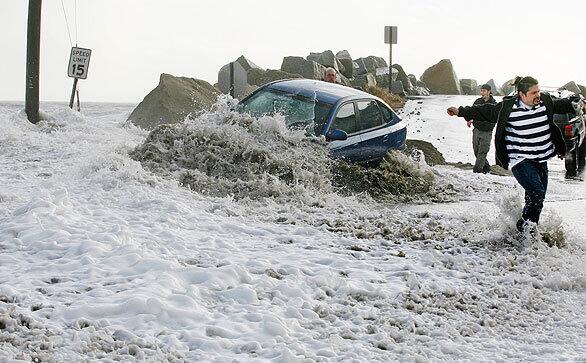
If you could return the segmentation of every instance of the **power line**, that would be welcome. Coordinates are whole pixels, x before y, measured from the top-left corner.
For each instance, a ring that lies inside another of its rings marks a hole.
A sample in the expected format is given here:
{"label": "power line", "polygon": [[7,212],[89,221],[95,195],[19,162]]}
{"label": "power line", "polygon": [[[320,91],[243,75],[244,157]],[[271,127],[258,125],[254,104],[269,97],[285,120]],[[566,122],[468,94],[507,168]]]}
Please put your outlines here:
{"label": "power line", "polygon": [[66,24],[67,32],[69,37],[70,45],[71,46],[73,46],[70,30],[68,21],[67,16],[64,5],[63,0],[61,0],[62,8]]}
{"label": "power line", "polygon": [[75,29],[76,45],[77,47],[78,41],[78,34],[77,17],[78,19],[77,12],[77,0],[75,0],[74,4],[75,8],[75,20],[74,18],[75,24]]}

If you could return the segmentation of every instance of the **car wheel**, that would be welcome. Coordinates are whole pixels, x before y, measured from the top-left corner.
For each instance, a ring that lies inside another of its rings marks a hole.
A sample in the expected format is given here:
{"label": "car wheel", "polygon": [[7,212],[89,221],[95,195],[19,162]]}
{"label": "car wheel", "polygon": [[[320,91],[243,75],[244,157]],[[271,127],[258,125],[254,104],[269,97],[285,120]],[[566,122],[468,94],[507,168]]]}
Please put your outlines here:
{"label": "car wheel", "polygon": [[564,158],[565,162],[566,175],[564,176],[567,178],[572,178],[576,177],[577,173],[577,167],[578,151],[576,147],[573,150],[566,153]]}

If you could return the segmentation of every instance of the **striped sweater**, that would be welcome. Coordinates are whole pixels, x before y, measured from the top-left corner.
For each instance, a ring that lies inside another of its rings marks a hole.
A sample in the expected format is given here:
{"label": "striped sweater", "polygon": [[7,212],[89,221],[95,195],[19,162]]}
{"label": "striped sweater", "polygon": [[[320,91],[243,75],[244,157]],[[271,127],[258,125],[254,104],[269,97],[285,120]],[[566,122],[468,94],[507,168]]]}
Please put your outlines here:
{"label": "striped sweater", "polygon": [[505,144],[510,161],[508,166],[511,168],[525,159],[529,159],[540,162],[545,161],[555,155],[555,147],[552,141],[550,125],[548,119],[546,108],[543,102],[534,107],[529,107],[519,101],[514,104],[505,126]]}

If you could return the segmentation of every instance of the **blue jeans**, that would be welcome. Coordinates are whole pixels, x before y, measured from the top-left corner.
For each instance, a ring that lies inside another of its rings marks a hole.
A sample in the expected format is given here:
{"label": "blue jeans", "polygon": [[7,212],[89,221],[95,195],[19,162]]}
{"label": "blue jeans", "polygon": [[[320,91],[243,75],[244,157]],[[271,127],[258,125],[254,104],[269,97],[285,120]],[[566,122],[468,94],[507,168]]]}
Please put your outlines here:
{"label": "blue jeans", "polygon": [[548,168],[546,162],[537,162],[526,159],[512,167],[512,172],[517,181],[525,189],[525,204],[522,217],[523,219],[538,223],[546,193],[548,181]]}

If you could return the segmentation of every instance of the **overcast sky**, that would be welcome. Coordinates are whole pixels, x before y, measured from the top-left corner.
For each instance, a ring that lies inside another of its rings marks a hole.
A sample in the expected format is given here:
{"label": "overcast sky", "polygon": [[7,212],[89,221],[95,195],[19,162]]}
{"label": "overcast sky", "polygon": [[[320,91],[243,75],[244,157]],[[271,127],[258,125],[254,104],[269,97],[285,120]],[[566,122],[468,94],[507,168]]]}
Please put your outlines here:
{"label": "overcast sky", "polygon": [[[75,17],[75,0],[62,0],[69,22],[73,45],[93,49],[88,78],[79,82],[81,101],[138,102],[157,85],[160,73],[199,78],[215,84],[220,67],[243,54],[262,68],[279,69],[284,56],[306,56],[311,52],[348,49],[353,59],[374,54],[388,59],[388,45],[384,44],[383,29],[385,25],[398,25],[398,44],[393,47],[393,61],[418,77],[430,66],[445,58],[451,59],[459,78],[473,78],[483,83],[493,77],[499,85],[516,75],[534,75],[542,85],[558,86],[573,80],[586,86],[586,39],[585,35],[586,1],[507,0],[476,1],[468,0],[371,0],[326,2],[299,0],[295,1],[159,0],[77,0],[77,17]],[[43,4],[41,46],[41,101],[68,101],[73,81],[67,77],[70,44],[61,0],[45,0]],[[1,36],[0,100],[24,101],[28,0],[2,0],[0,15]]]}

